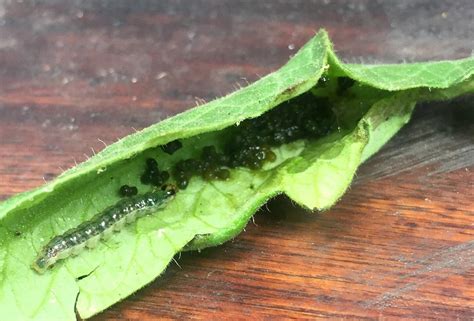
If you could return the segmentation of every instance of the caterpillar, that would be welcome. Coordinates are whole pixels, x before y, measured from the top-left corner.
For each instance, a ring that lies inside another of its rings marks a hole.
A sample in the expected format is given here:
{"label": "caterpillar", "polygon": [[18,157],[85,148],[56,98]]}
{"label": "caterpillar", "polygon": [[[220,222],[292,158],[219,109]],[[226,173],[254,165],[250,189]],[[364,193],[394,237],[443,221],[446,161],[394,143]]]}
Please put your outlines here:
{"label": "caterpillar", "polygon": [[77,255],[84,247],[91,248],[97,245],[100,240],[108,237],[115,231],[119,231],[126,223],[130,223],[134,221],[139,217],[149,214],[165,206],[168,201],[172,199],[176,192],[175,186],[167,185],[161,190],[157,190],[140,195],[133,196],[126,199],[121,200],[114,205],[97,214],[88,221],[84,222],[78,226],[67,231],[61,235],[54,237],[46,244],[33,263],[32,268],[40,274],[44,273],[47,269],[59,260],[64,259],[72,255]]}

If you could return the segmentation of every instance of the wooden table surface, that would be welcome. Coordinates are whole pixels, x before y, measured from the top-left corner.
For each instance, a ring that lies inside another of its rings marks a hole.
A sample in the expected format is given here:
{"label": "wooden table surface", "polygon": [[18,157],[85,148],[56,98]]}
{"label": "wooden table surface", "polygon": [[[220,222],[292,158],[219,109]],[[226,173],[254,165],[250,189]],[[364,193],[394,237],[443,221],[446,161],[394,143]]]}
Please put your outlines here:
{"label": "wooden table surface", "polygon": [[[459,58],[472,54],[474,33],[472,1],[403,1],[399,2],[365,1],[125,1],[24,1],[0,1],[0,195],[2,199],[37,186],[52,179],[65,169],[104,147],[98,139],[108,144],[125,135],[193,106],[198,99],[211,100],[276,69],[321,27],[327,27],[340,57],[352,62],[392,62]],[[152,320],[161,318],[182,319],[358,318],[365,319],[415,318],[449,320],[472,320],[474,315],[474,105],[472,97],[455,101],[419,106],[412,121],[378,154],[361,167],[349,191],[333,209],[324,213],[308,213],[296,207],[284,196],[272,200],[238,238],[222,246],[197,253],[183,253],[164,275],[131,297],[92,319],[97,320]]]}

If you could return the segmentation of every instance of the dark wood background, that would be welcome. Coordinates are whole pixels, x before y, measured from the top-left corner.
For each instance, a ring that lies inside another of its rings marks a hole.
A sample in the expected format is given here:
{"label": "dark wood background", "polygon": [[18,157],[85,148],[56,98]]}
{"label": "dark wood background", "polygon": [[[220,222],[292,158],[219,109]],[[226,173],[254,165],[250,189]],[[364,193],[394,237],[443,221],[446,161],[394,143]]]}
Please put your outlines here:
{"label": "dark wood background", "polygon": [[[0,198],[4,198],[40,185],[95,151],[123,136],[193,106],[198,99],[211,100],[276,69],[321,27],[327,28],[341,57],[350,62],[392,62],[460,58],[472,54],[474,39],[474,4],[470,1],[233,1],[24,1],[0,1]],[[93,320],[149,320],[161,318],[182,319],[360,318],[364,319],[411,318],[472,320],[474,315],[474,104],[471,97],[451,102],[419,106],[411,123],[377,155],[361,167],[351,188],[339,203],[329,212],[309,214],[282,197],[271,201],[239,237],[226,245],[196,253],[183,253],[163,276],[131,297],[97,316]]]}

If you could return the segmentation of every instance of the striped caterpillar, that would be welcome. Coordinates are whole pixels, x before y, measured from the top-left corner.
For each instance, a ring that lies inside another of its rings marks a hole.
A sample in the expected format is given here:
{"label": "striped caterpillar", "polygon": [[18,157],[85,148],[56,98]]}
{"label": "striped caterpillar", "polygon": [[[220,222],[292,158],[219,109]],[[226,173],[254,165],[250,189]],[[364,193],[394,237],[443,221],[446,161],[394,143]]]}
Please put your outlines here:
{"label": "striped caterpillar", "polygon": [[94,217],[78,226],[67,231],[61,235],[55,237],[49,241],[32,264],[32,268],[42,275],[48,268],[59,260],[64,259],[72,255],[77,255],[84,247],[91,248],[97,245],[100,240],[108,237],[115,231],[119,231],[126,223],[130,223],[139,217],[152,213],[161,208],[175,195],[176,191],[173,186],[169,185],[162,190],[158,190],[124,199],[112,206],[95,215]]}

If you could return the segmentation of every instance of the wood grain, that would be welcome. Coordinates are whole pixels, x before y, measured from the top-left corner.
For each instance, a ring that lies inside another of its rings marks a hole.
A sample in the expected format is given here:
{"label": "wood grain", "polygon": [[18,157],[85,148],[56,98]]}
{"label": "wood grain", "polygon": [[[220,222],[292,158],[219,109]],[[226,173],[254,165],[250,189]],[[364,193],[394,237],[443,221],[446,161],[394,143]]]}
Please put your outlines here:
{"label": "wood grain", "polygon": [[[120,137],[192,106],[200,99],[211,100],[274,70],[321,27],[329,29],[339,55],[352,62],[393,62],[462,57],[471,54],[473,28],[469,20],[474,11],[471,1],[411,1],[396,4],[374,1],[97,1],[0,2],[0,197],[4,198],[39,185]],[[377,155],[362,166],[350,190],[334,208],[324,213],[306,213],[281,196],[272,200],[238,238],[220,247],[178,256],[163,276],[131,297],[92,319],[96,320],[215,319],[288,319],[292,318],[383,319],[405,318],[470,320],[474,318],[474,108],[471,96],[451,102],[419,106],[411,123]]]}

